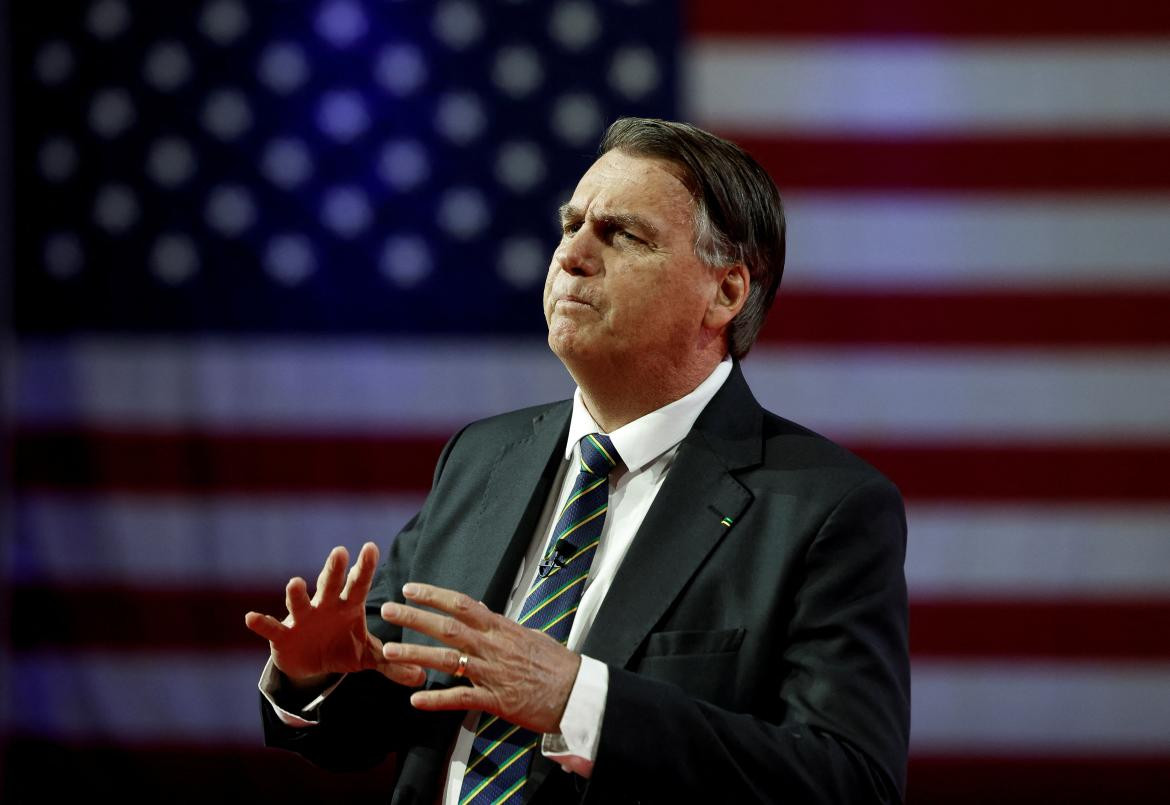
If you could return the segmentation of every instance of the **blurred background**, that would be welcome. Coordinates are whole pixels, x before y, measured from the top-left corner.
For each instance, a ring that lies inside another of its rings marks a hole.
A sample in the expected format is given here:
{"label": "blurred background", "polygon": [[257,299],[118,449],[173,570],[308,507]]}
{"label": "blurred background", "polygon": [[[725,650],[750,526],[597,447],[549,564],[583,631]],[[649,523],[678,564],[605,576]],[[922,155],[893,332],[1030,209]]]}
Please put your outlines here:
{"label": "blurred background", "polygon": [[387,543],[423,499],[440,445],[465,421],[571,393],[569,377],[545,349],[539,290],[557,234],[555,212],[588,164],[606,123],[624,114],[688,119],[741,142],[774,174],[789,207],[790,255],[776,310],[744,369],[763,404],[851,446],[892,477],[907,497],[914,676],[909,802],[1168,802],[1170,787],[1170,5],[1149,0],[1099,5],[1052,0],[777,4],[730,0],[513,0],[213,0],[185,3],[98,1],[5,4],[0,183],[4,413],[0,800],[20,803],[72,792],[152,795],[191,802],[230,792],[260,800],[362,802],[387,790],[394,763],[367,775],[335,777],[261,745],[256,683],[268,649],[243,628],[245,610],[282,611],[282,587],[290,575],[314,576],[332,544]]}

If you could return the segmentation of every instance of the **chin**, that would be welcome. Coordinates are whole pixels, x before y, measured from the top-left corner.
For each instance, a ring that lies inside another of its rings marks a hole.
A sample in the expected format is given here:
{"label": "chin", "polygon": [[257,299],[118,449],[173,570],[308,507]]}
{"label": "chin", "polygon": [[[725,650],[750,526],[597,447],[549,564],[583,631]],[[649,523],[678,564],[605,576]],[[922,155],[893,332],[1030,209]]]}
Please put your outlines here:
{"label": "chin", "polygon": [[550,329],[548,340],[548,344],[552,352],[565,363],[587,359],[591,353],[595,351],[593,344],[572,329],[561,326]]}
{"label": "chin", "polygon": [[550,331],[547,341],[550,349],[553,353],[563,360],[574,355],[576,351],[575,339],[565,334],[554,331]]}

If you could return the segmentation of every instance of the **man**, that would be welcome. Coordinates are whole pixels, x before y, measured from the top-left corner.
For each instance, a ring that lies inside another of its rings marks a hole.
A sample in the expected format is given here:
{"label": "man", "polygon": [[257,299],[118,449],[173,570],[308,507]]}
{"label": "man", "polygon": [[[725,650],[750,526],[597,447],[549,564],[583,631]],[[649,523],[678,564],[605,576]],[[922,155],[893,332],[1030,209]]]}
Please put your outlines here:
{"label": "man", "polygon": [[909,728],[903,510],[897,490],[872,468],[822,437],[760,409],[737,366],[753,341],[776,290],[783,264],[784,227],[779,195],[765,172],[741,149],[690,125],[626,118],[610,127],[595,161],[562,211],[563,232],[543,291],[550,345],[579,385],[574,400],[507,414],[465,427],[444,449],[425,507],[397,538],[376,574],[377,548],[367,543],[347,577],[344,548],[330,553],[311,600],[302,579],[289,581],[285,621],[249,612],[246,624],[271,643],[272,660],[261,683],[267,740],[331,768],[363,768],[397,751],[401,768],[393,802],[832,802],[900,801]]}

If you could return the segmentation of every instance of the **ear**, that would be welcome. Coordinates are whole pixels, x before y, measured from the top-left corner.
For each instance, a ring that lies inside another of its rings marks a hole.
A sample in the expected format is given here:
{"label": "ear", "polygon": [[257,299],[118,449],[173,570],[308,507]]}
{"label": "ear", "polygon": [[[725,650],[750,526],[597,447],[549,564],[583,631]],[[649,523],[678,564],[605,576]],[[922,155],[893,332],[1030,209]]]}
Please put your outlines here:
{"label": "ear", "polygon": [[719,281],[702,323],[705,328],[717,331],[723,329],[739,313],[746,301],[750,287],[750,276],[746,267],[739,264],[720,270]]}

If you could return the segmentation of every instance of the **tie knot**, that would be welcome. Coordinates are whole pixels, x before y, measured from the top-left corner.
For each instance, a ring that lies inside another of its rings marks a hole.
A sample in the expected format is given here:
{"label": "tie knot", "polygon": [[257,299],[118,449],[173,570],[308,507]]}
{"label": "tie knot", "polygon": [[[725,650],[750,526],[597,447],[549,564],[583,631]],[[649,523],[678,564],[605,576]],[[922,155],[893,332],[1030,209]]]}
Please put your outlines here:
{"label": "tie knot", "polygon": [[607,476],[617,465],[620,458],[611,441],[606,435],[597,433],[584,436],[580,442],[580,452],[581,470],[599,477]]}

